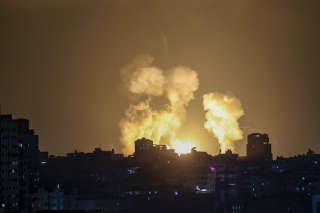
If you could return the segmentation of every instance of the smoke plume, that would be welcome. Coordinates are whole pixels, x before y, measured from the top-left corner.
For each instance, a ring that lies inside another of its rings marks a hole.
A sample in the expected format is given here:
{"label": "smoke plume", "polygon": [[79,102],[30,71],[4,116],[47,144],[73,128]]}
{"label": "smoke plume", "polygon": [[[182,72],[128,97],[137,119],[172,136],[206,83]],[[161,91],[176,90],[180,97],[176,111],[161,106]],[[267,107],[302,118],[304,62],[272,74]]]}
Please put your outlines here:
{"label": "smoke plume", "polygon": [[138,69],[133,75],[131,80],[129,84],[129,91],[136,94],[144,94],[158,96],[162,95],[163,91],[163,86],[165,82],[165,79],[160,69],[155,67],[145,67]]}
{"label": "smoke plume", "polygon": [[[137,139],[143,137],[153,140],[155,144],[164,143],[165,138],[171,146],[170,141],[176,140],[176,132],[180,127],[185,115],[188,104],[194,97],[194,92],[198,89],[199,83],[198,77],[196,72],[189,68],[180,66],[165,71],[153,65],[153,58],[148,55],[143,55],[138,57],[131,63],[122,70],[124,82],[129,93],[138,96],[136,100],[130,104],[125,113],[124,118],[120,121],[121,135],[121,141],[124,147],[123,151],[128,154],[133,152],[134,142]],[[156,102],[159,97],[165,100],[165,103]]]}
{"label": "smoke plume", "polygon": [[184,111],[189,102],[194,98],[194,91],[198,90],[199,85],[199,81],[196,72],[186,67],[179,66],[172,69],[169,76],[168,75],[167,94],[168,98],[172,107],[172,110],[176,111],[180,110]]}
{"label": "smoke plume", "polygon": [[204,126],[208,131],[213,133],[218,140],[220,147],[222,153],[229,149],[233,151],[234,149],[234,142],[243,138],[243,133],[239,126],[238,119],[244,115],[240,100],[233,96],[219,93],[211,93],[203,95],[203,105],[206,112],[206,121]]}

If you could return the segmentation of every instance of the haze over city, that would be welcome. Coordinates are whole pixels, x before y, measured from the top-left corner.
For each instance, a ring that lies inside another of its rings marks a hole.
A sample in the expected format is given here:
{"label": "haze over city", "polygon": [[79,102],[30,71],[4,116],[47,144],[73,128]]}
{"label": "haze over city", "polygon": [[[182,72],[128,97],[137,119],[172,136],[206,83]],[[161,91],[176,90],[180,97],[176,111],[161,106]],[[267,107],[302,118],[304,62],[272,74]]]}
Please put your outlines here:
{"label": "haze over city", "polygon": [[[319,108],[320,104],[318,92],[319,66],[318,56],[320,31],[319,24],[319,6],[317,1],[302,2],[294,0],[259,2],[250,0],[240,1],[100,1],[37,1],[2,1],[0,9],[1,16],[0,55],[0,102],[2,106],[2,113],[30,119],[31,126],[40,136],[40,150],[46,150],[54,154],[64,154],[74,150],[89,151],[98,146],[107,149],[115,148],[119,152],[124,152],[121,123],[125,117],[129,105],[138,102],[123,84],[124,77],[120,72],[136,58],[144,54],[153,58],[152,65],[167,73],[170,69],[181,66],[196,72],[199,83],[186,107],[181,126],[176,130],[179,136],[192,139],[199,150],[214,154],[219,152],[218,139],[204,127],[206,120],[203,104],[203,94],[213,93],[227,94],[238,99],[241,103],[244,114],[237,119],[244,136],[253,132],[267,132],[270,136],[274,156],[281,155],[287,156],[305,152],[309,148],[320,152],[318,124],[320,117]],[[234,151],[244,156],[246,139],[235,140]],[[164,99],[155,99],[156,103],[163,103]]]}
{"label": "haze over city", "polygon": [[320,213],[320,98],[319,94],[320,0],[270,0],[266,1],[244,0],[16,0],[0,0],[0,213],[164,213],[271,213]]}

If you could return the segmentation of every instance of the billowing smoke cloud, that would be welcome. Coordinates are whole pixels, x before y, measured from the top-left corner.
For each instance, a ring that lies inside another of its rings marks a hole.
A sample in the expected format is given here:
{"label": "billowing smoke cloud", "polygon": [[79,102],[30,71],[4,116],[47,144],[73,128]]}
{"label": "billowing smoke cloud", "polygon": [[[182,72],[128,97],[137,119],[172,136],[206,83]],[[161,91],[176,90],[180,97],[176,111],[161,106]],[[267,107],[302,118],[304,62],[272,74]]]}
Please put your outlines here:
{"label": "billowing smoke cloud", "polygon": [[196,72],[186,67],[179,66],[172,69],[169,76],[168,77],[167,92],[168,98],[174,111],[181,110],[185,111],[185,108],[188,104],[194,97],[194,91],[198,90],[199,85],[199,81]]}
{"label": "billowing smoke cloud", "polygon": [[[151,139],[157,144],[165,138],[170,146],[170,141],[176,140],[176,132],[180,127],[185,116],[186,108],[191,100],[194,98],[194,92],[198,89],[199,83],[198,77],[196,72],[189,68],[180,66],[172,68],[165,72],[161,69],[152,65],[153,59],[150,55],[144,55],[138,57],[131,63],[122,70],[127,88],[129,93],[138,95],[138,101],[131,103],[125,113],[125,117],[120,121],[121,133],[121,141],[124,147],[124,153],[132,153],[134,145],[133,142],[137,139],[143,137]],[[158,96],[166,100],[165,104],[160,104],[155,100]]]}
{"label": "billowing smoke cloud", "polygon": [[140,68],[132,75],[132,79],[129,83],[129,91],[136,94],[145,94],[150,95],[159,96],[163,94],[163,87],[165,82],[165,78],[162,73],[162,72],[159,68],[153,67],[142,67],[144,68]]}
{"label": "billowing smoke cloud", "polygon": [[240,100],[233,96],[219,93],[210,93],[203,96],[203,105],[206,112],[206,121],[204,126],[208,131],[213,133],[218,140],[220,147],[222,153],[229,149],[234,151],[234,142],[243,138],[243,133],[239,126],[238,119],[244,115]]}

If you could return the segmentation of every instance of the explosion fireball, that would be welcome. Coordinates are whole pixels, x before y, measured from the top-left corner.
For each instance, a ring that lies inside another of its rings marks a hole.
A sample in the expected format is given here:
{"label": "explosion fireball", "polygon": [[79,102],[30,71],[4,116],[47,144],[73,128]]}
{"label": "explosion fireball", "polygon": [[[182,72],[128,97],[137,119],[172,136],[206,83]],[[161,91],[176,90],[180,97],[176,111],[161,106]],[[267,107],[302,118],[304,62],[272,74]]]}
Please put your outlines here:
{"label": "explosion fireball", "polygon": [[[126,154],[133,153],[133,142],[138,139],[144,137],[153,140],[154,144],[165,144],[175,149],[178,154],[189,153],[197,144],[190,140],[183,140],[177,137],[177,133],[186,117],[186,110],[191,100],[194,99],[194,94],[198,89],[199,85],[198,74],[193,70],[187,67],[179,66],[166,70],[160,68],[153,65],[153,57],[147,55],[143,55],[138,57],[134,60],[122,70],[123,78],[127,91],[131,94],[132,102],[125,112],[124,118],[120,121],[121,135],[121,140],[123,147],[122,151]],[[203,95],[203,105],[206,112],[206,118],[205,127],[208,131],[213,133],[218,140],[222,154],[228,149],[233,150],[233,142],[242,139],[243,135],[238,123],[238,120],[244,113],[241,106],[241,102],[235,97],[218,93],[211,93]]]}
{"label": "explosion fireball", "polygon": [[[126,111],[125,116],[120,122],[120,126],[122,135],[121,139],[125,153],[133,153],[133,148],[132,143],[137,139],[143,137],[150,139],[156,144],[164,141],[168,141],[170,147],[174,147],[179,146],[179,152],[187,152],[188,147],[184,149],[182,143],[178,143],[176,133],[185,117],[187,107],[189,103],[194,97],[194,92],[198,89],[199,81],[196,72],[189,68],[181,66],[171,68],[165,72],[161,69],[152,65],[153,59],[150,55],[144,55],[137,58],[130,64],[122,70],[126,80],[126,85],[129,85],[127,89],[132,94],[136,95],[137,103],[132,103]],[[156,97],[161,97],[167,101],[163,105],[156,102]]]}
{"label": "explosion fireball", "polygon": [[213,133],[218,140],[220,147],[222,153],[224,153],[229,149],[233,151],[234,147],[234,141],[241,140],[243,136],[242,130],[239,128],[238,119],[244,115],[240,100],[232,96],[219,93],[211,93],[203,95],[203,105],[206,112],[206,121],[204,127],[209,131]]}
{"label": "explosion fireball", "polygon": [[195,147],[195,143],[191,140],[184,140],[176,139],[172,141],[171,142],[172,147],[176,150],[174,151],[180,155],[183,154],[190,153],[192,149],[193,148]]}

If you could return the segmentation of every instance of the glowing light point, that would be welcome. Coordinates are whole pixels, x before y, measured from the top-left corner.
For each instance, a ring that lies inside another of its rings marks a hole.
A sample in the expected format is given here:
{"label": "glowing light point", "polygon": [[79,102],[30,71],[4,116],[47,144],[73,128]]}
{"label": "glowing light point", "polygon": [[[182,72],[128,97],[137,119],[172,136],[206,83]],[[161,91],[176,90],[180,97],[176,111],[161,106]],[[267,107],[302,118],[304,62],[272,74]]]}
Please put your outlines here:
{"label": "glowing light point", "polygon": [[194,142],[193,142],[189,140],[182,140],[176,139],[172,141],[171,140],[171,144],[172,146],[179,155],[184,154],[190,153],[193,147],[195,147]]}

